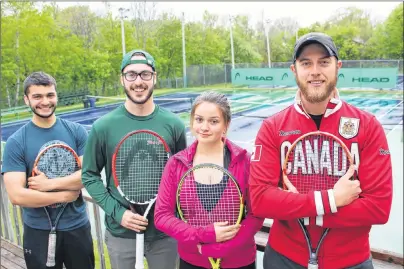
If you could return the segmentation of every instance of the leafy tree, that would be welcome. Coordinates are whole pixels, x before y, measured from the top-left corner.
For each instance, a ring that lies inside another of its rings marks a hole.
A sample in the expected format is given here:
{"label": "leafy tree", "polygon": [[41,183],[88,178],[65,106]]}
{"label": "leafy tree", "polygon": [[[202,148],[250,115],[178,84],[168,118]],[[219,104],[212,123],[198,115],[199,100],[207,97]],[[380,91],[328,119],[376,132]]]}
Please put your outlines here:
{"label": "leafy tree", "polygon": [[[23,105],[23,92],[22,85],[25,77],[34,71],[42,70],[53,75],[58,83],[58,91],[62,93],[86,90],[93,94],[114,95],[122,92],[119,80],[122,55],[121,24],[119,16],[113,17],[110,4],[105,3],[106,14],[101,15],[93,12],[87,5],[77,5],[62,9],[54,2],[2,1],[1,16],[1,81],[1,108]],[[292,18],[281,18],[270,23],[269,36],[272,63],[291,61],[296,35],[301,36],[309,32],[325,32],[333,37],[343,60],[374,59],[403,59],[403,4],[399,3],[384,22],[372,21],[368,12],[354,7],[342,8],[322,24],[318,22],[303,28]],[[182,42],[182,18],[166,12],[158,15],[156,3],[139,2],[134,4],[124,20],[126,52],[136,48],[148,50],[156,58],[156,67],[159,79],[173,79],[183,76]],[[201,79],[207,65],[216,65],[206,77],[212,77],[212,81],[221,81],[224,64],[231,64],[230,36],[228,19],[205,11],[202,21],[185,21],[186,61],[189,70],[187,74],[193,81],[210,83]],[[235,62],[254,64],[249,66],[266,66],[267,58],[266,37],[264,16],[257,25],[252,25],[249,16],[236,16],[232,22]]]}

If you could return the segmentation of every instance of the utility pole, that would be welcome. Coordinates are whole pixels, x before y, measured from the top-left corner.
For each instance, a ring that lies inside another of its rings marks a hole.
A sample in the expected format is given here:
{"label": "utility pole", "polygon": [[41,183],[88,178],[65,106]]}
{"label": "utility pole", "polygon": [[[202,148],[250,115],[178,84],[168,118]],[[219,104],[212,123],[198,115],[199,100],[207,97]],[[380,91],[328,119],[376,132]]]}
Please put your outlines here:
{"label": "utility pole", "polygon": [[270,20],[268,20],[270,19],[266,20],[266,39],[267,51],[268,63],[268,67],[271,68],[271,62],[270,53],[269,36],[269,30]]}
{"label": "utility pole", "polygon": [[230,28],[230,33],[231,49],[232,65],[232,69],[235,69],[234,51],[233,41],[232,24],[233,18],[230,14],[229,16]]}
{"label": "utility pole", "polygon": [[182,44],[183,62],[183,88],[186,88],[187,86],[186,66],[186,56],[185,39],[185,15],[183,11],[182,16]]}
{"label": "utility pole", "polygon": [[121,7],[122,8],[119,8],[120,15],[121,27],[122,43],[122,51],[123,57],[126,53],[125,42],[125,37],[124,22],[124,18],[126,18],[128,17],[123,14],[128,11],[129,11],[129,9],[125,9]]}

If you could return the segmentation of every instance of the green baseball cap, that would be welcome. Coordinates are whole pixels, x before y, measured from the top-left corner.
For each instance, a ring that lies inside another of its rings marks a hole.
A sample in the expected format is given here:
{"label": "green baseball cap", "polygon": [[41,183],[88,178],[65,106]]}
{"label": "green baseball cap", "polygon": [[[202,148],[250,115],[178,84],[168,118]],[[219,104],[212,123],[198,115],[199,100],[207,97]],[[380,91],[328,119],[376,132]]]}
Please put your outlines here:
{"label": "green baseball cap", "polygon": [[[125,55],[123,58],[121,65],[121,73],[125,67],[131,64],[137,64],[141,63],[146,64],[152,67],[153,71],[155,71],[155,61],[153,57],[148,53],[145,51],[141,50],[137,50],[135,49],[125,54]],[[137,53],[139,53],[144,55],[146,59],[142,59],[132,60],[133,55]]]}

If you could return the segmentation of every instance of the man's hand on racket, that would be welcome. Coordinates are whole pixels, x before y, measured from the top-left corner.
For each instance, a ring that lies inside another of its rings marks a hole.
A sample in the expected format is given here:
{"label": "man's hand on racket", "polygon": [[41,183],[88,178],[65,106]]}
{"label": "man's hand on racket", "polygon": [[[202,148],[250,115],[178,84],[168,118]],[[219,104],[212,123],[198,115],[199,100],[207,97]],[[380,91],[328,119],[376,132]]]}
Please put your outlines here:
{"label": "man's hand on racket", "polygon": [[[287,192],[298,193],[297,189],[295,187],[286,176],[284,176],[284,180],[283,181],[285,185],[287,188],[287,190],[283,190]],[[284,189],[280,188],[278,188],[282,190]]]}
{"label": "man's hand on racket", "polygon": [[35,190],[43,192],[49,191],[53,190],[52,185],[52,180],[51,180],[42,172],[37,169],[35,166],[34,171],[36,175],[37,176],[29,177],[28,180],[28,184],[29,188]]}
{"label": "man's hand on racket", "polygon": [[142,216],[138,214],[133,213],[131,210],[126,210],[122,218],[121,225],[126,228],[138,232],[145,231],[148,224],[148,220]]}
{"label": "man's hand on racket", "polygon": [[240,224],[232,225],[228,225],[228,224],[227,220],[226,222],[218,222],[214,223],[214,227],[216,236],[216,242],[222,242],[227,241],[231,239],[236,235],[239,230],[241,225]]}
{"label": "man's hand on racket", "polygon": [[355,172],[355,168],[354,166],[350,166],[350,167],[345,175],[340,178],[335,184],[333,190],[335,202],[337,207],[341,207],[349,204],[358,198],[359,198],[359,195],[362,191],[360,187],[360,183],[358,179],[353,180],[351,179]]}

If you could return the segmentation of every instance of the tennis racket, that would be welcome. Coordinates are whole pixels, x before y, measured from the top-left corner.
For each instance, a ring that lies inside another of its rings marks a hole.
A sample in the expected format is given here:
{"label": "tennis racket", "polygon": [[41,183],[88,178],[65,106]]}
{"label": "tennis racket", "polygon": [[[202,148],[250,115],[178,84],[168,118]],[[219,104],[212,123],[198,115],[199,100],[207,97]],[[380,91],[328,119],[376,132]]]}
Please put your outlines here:
{"label": "tennis racket", "polygon": [[[350,152],[344,143],[337,137],[329,133],[319,131],[315,131],[302,135],[292,144],[287,153],[282,166],[283,174],[283,188],[287,189],[285,182],[289,181],[296,188],[299,193],[306,194],[311,191],[318,191],[332,189],[337,181],[344,175],[353,163],[353,159]],[[329,228],[324,229],[316,248],[313,249],[309,233],[306,227],[310,221],[306,218],[297,220],[303,232],[309,249],[309,253],[308,269],[318,269],[318,253],[324,239],[329,232]],[[316,224],[322,224],[322,216],[316,216]]]}
{"label": "tennis racket", "polygon": [[[149,212],[156,200],[159,186],[164,168],[167,161],[171,155],[170,150],[166,142],[161,136],[154,132],[149,130],[139,130],[128,133],[118,144],[113,155],[112,164],[112,171],[115,185],[119,192],[129,203],[132,212],[147,218]],[[136,260],[135,269],[144,269],[144,232],[139,232],[136,237]]]}
{"label": "tennis racket", "polygon": [[[41,150],[37,156],[33,167],[44,173],[48,179],[65,177],[81,169],[81,163],[79,157],[73,149],[64,143],[57,143],[55,144],[47,145]],[[51,267],[55,266],[56,240],[56,231],[58,223],[68,203],[57,203],[44,207],[51,228],[48,241],[48,249],[46,266]],[[49,211],[50,208],[59,210],[53,223]],[[32,176],[35,176],[35,169],[33,169]]]}
{"label": "tennis racket", "polygon": [[[185,222],[194,227],[204,227],[214,223],[227,221],[229,225],[240,224],[244,211],[244,205],[242,193],[237,182],[230,172],[218,165],[209,163],[204,163],[196,165],[187,171],[182,177],[177,188],[176,199],[177,208],[180,218]],[[216,259],[208,257],[213,269],[220,269],[221,258]]]}

